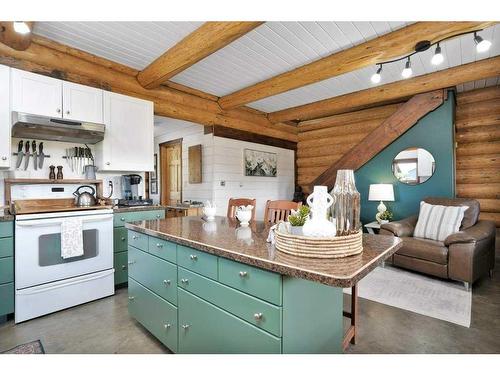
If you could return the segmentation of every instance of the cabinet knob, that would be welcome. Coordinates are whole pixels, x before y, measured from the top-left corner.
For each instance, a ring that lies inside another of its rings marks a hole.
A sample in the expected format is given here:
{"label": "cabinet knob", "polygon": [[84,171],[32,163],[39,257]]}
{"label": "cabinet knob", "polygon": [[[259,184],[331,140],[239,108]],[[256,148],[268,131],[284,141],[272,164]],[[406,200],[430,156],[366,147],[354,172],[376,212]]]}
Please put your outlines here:
{"label": "cabinet knob", "polygon": [[131,265],[135,263],[135,259],[134,261],[128,261],[128,265]]}
{"label": "cabinet knob", "polygon": [[171,324],[167,323],[168,324],[164,324],[164,328],[166,329],[169,329],[171,326]]}
{"label": "cabinet knob", "polygon": [[109,162],[104,163],[109,166],[111,163]]}
{"label": "cabinet knob", "polygon": [[198,259],[197,256],[198,255],[192,255],[194,254],[190,255],[190,259],[196,261]]}
{"label": "cabinet knob", "polygon": [[188,284],[189,280],[185,278],[183,278],[182,280],[181,278],[181,283],[184,284]]}
{"label": "cabinet knob", "polygon": [[2,156],[2,158],[1,158],[4,162],[5,160],[6,162],[7,158],[6,156]]}
{"label": "cabinet knob", "polygon": [[127,266],[126,268],[126,265],[122,265],[122,270],[126,270]]}
{"label": "cabinet knob", "polygon": [[163,282],[165,286],[169,286],[171,284],[171,280],[163,280]]}
{"label": "cabinet knob", "polygon": [[59,108],[57,108],[56,111],[57,113],[61,113],[61,109]]}
{"label": "cabinet knob", "polygon": [[125,221],[125,218],[123,217],[120,218],[121,221]]}
{"label": "cabinet knob", "polygon": [[159,243],[158,244],[157,242],[156,247],[161,248],[163,248],[163,244]]}
{"label": "cabinet knob", "polygon": [[187,329],[192,325],[188,324],[184,324],[180,326],[182,327],[182,328],[186,330]]}
{"label": "cabinet knob", "polygon": [[133,239],[136,240],[134,239],[138,239],[138,236],[133,235]]}
{"label": "cabinet knob", "polygon": [[254,315],[254,319],[258,321],[262,320],[263,316],[263,314],[261,313],[255,313]]}
{"label": "cabinet knob", "polygon": [[157,214],[156,217],[159,218],[162,216],[159,214]]}
{"label": "cabinet knob", "polygon": [[131,301],[135,300],[135,297],[134,296],[130,296],[127,298]]}
{"label": "cabinet knob", "polygon": [[[121,241],[125,241],[127,239],[125,237],[121,237]],[[122,219],[124,220],[123,217]]]}
{"label": "cabinet knob", "polygon": [[240,271],[239,274],[240,277],[243,278],[247,276],[248,275],[247,271]]}
{"label": "cabinet knob", "polygon": [[69,115],[70,113],[70,111],[66,111],[66,114]]}

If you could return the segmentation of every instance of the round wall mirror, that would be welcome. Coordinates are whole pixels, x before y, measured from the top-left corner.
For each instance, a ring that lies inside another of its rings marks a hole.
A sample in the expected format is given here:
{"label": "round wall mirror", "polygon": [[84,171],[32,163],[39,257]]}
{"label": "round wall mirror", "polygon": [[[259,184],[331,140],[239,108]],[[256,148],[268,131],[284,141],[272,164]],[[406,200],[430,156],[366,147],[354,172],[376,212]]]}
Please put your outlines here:
{"label": "round wall mirror", "polygon": [[413,148],[408,148],[398,153],[392,163],[392,171],[395,177],[401,182],[410,185],[417,185],[425,182],[434,174],[435,168],[435,160],[431,153],[422,148],[412,147]]}

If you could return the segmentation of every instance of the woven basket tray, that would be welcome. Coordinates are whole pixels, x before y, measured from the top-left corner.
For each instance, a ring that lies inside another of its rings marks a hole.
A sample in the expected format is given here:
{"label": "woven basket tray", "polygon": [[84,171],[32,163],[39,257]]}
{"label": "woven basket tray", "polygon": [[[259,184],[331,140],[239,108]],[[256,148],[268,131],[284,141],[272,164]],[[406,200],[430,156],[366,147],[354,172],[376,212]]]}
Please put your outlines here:
{"label": "woven basket tray", "polygon": [[362,231],[352,235],[327,238],[317,238],[294,235],[275,231],[275,238],[276,242],[275,245],[278,250],[285,253],[298,256],[312,258],[340,258],[358,254],[363,251],[362,242]]}

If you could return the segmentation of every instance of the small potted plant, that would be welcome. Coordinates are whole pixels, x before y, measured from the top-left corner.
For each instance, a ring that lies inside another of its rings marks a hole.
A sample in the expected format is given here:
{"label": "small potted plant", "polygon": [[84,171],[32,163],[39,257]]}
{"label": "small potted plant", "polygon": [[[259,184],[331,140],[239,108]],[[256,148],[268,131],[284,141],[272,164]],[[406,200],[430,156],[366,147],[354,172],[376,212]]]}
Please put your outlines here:
{"label": "small potted plant", "polygon": [[389,223],[390,219],[391,221],[393,217],[393,213],[389,210],[385,210],[380,216],[380,222],[381,226],[383,224]]}
{"label": "small potted plant", "polygon": [[296,235],[302,235],[303,233],[302,229],[308,217],[310,212],[310,208],[306,205],[302,205],[296,212],[294,209],[288,217],[288,220],[291,226],[291,234]]}

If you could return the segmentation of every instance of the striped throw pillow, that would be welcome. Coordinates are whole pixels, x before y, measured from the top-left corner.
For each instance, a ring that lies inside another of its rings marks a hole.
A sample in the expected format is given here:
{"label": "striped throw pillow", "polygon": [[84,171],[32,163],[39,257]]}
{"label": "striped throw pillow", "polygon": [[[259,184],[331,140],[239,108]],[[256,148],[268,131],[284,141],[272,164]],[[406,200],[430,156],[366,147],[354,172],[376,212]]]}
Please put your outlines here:
{"label": "striped throw pillow", "polygon": [[420,211],[414,233],[414,237],[443,241],[451,234],[458,232],[467,207],[461,206],[452,206],[432,205],[422,201],[420,204]]}

